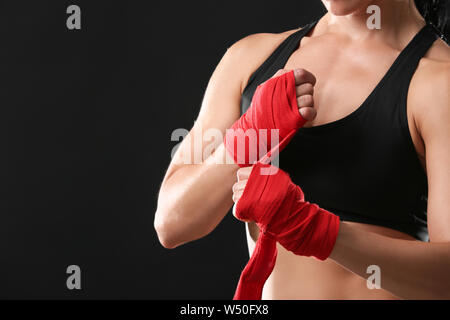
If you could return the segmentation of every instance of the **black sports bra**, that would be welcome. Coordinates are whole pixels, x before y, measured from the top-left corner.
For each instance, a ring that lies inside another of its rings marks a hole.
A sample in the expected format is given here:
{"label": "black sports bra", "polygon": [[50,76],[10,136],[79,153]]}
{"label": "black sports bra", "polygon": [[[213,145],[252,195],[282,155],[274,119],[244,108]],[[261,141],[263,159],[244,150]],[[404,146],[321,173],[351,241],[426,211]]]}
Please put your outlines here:
{"label": "black sports bra", "polygon": [[[293,139],[280,155],[280,168],[288,172],[295,183],[301,186],[307,200],[338,215],[342,221],[351,221],[387,227],[403,232],[423,241],[428,241],[427,216],[427,178],[418,158],[409,132],[406,108],[409,84],[419,62],[437,38],[437,34],[431,25],[425,25],[402,51],[382,79],[361,106],[349,115],[336,121],[315,127],[301,128]],[[242,95],[241,106],[241,114],[249,108],[255,90],[258,85],[272,77],[277,70],[283,69],[290,55],[297,49],[302,38],[315,26],[317,20],[289,36],[252,75]],[[308,150],[307,154],[299,150]]]}

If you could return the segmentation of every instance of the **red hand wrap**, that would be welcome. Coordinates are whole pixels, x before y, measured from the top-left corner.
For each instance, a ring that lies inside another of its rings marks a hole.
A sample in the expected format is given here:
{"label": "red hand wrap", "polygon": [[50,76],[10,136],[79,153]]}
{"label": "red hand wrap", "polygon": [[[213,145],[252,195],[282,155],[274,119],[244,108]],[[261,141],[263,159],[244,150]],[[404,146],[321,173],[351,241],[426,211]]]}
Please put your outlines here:
{"label": "red hand wrap", "polygon": [[[250,108],[234,124],[226,133],[224,144],[229,153],[240,167],[250,166],[265,156],[270,157],[276,152],[280,152],[292,138],[296,131],[304,125],[306,121],[300,114],[297,101],[294,71],[291,71],[280,76],[273,78],[258,86],[254,94]],[[274,138],[273,134],[279,134]]]}
{"label": "red hand wrap", "polygon": [[[303,191],[292,182],[288,174],[280,169],[269,165],[258,163],[254,166],[242,196],[236,206],[236,216],[243,220],[255,221],[261,230],[256,246],[251,258],[242,273],[234,298],[236,300],[261,300],[262,290],[265,282],[273,270],[277,256],[276,241],[295,254],[305,256],[313,256],[321,260],[327,259],[332,252],[339,230],[339,217],[315,205],[305,201]],[[265,175],[261,174],[262,167],[266,170],[273,170],[271,175]]]}

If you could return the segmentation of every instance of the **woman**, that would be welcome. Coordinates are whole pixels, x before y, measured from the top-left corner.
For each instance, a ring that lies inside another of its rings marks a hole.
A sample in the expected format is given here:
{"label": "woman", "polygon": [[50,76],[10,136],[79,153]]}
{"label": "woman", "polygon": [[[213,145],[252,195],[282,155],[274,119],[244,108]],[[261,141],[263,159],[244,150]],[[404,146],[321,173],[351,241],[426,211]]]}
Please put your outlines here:
{"label": "woman", "polygon": [[[173,248],[209,234],[242,196],[253,167],[240,168],[236,164],[222,165],[227,155],[223,144],[216,143],[214,153],[198,165],[184,165],[181,159],[196,152],[190,141],[207,129],[216,128],[224,132],[234,124],[249,107],[256,87],[272,77],[294,69],[299,113],[308,122],[297,133],[280,156],[280,167],[290,174],[292,181],[303,189],[306,199],[339,216],[341,221],[337,238],[329,258],[324,261],[291,253],[278,243],[278,256],[275,267],[264,287],[262,299],[450,299],[450,138],[450,48],[432,32],[413,1],[322,0],[329,12],[319,20],[301,29],[278,34],[257,34],[244,38],[230,47],[217,67],[209,83],[198,119],[176,154],[167,172],[160,191],[155,227],[163,247]],[[381,14],[381,29],[369,29],[367,9],[370,5],[379,6]],[[371,265],[381,269],[381,289],[368,289],[367,282]],[[247,229],[250,253],[260,232],[255,223],[250,222]],[[446,1],[416,1],[422,11],[422,6]]]}

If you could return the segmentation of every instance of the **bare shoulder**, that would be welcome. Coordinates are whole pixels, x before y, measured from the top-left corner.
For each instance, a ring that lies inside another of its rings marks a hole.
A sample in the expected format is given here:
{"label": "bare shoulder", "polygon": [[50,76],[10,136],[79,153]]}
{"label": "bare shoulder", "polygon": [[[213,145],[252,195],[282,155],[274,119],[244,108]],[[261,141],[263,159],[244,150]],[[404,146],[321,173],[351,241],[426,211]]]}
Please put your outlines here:
{"label": "bare shoulder", "polygon": [[439,38],[432,46],[424,58],[422,58],[411,83],[410,90],[410,105],[419,130],[423,133],[424,128],[427,122],[432,122],[436,124],[445,120],[446,122],[449,120],[447,116],[450,112],[450,47],[443,41]]}
{"label": "bare shoulder", "polygon": [[441,39],[437,39],[433,44],[427,53],[425,57],[426,58],[437,60],[446,61],[450,61],[450,47],[446,42]]}
{"label": "bare shoulder", "polygon": [[440,77],[445,77],[448,73],[448,67],[450,63],[450,46],[441,39],[437,39],[433,44],[426,54],[421,60],[417,69],[415,77],[422,82],[430,82],[434,85],[435,84],[439,84],[442,79]]}
{"label": "bare shoulder", "polygon": [[240,114],[239,102],[241,101],[242,92],[246,86],[251,75],[275,49],[275,48],[295,30],[290,31],[277,34],[265,33],[254,34],[247,36],[236,42],[227,49],[221,60],[216,67],[207,85],[198,119],[198,123],[202,123],[204,128],[208,126],[216,128],[228,128],[239,118]]}
{"label": "bare shoulder", "polygon": [[234,61],[234,64],[239,72],[242,80],[241,93],[245,87],[251,75],[270,55],[288,36],[301,29],[295,29],[280,33],[258,33],[247,36],[234,43],[233,45],[229,47],[226,54],[228,58]]}

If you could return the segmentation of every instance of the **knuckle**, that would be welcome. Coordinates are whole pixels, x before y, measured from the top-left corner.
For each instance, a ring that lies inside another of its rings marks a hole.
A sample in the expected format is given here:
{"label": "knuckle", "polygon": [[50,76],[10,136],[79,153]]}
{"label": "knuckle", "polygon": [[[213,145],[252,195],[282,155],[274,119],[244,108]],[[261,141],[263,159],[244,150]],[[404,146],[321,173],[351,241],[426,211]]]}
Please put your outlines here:
{"label": "knuckle", "polygon": [[239,181],[243,179],[248,175],[247,172],[247,168],[240,168],[237,172],[237,177]]}
{"label": "knuckle", "polygon": [[306,107],[304,106],[309,106],[311,103],[311,96],[309,95],[303,95],[298,98],[298,102],[299,106]]}
{"label": "knuckle", "polygon": [[311,83],[305,83],[304,86],[306,92],[311,93],[314,91],[314,85]]}
{"label": "knuckle", "polygon": [[305,84],[298,85],[297,88],[297,96],[303,96],[301,95],[311,94],[311,96],[314,92],[314,86],[310,83],[303,83]]}
{"label": "knuckle", "polygon": [[298,78],[302,79],[306,77],[308,73],[305,69],[301,68],[297,69],[296,69],[295,73]]}
{"label": "knuckle", "polygon": [[313,97],[310,95],[306,95],[302,96],[302,97],[304,104],[309,105],[311,105],[313,101]]}
{"label": "knuckle", "polygon": [[241,182],[236,186],[235,193],[243,192],[243,191],[245,187],[245,183]]}

